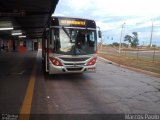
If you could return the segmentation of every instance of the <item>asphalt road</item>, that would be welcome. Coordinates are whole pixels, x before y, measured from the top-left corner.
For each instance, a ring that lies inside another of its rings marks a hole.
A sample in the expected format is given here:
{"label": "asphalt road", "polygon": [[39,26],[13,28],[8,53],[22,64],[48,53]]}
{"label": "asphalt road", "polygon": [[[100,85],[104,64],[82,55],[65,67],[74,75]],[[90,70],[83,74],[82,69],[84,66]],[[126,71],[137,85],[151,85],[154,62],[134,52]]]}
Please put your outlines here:
{"label": "asphalt road", "polygon": [[36,56],[37,52],[28,52],[25,54],[20,54],[16,52],[11,52],[13,53],[6,53],[0,54],[0,114],[2,113],[6,114],[4,113],[16,114],[20,112],[20,109],[25,95],[31,73],[32,70],[36,60]]}
{"label": "asphalt road", "polygon": [[[31,74],[34,64],[37,65],[36,69],[36,73],[33,75],[36,77],[33,94],[32,103],[30,114],[46,114],[94,114],[112,114],[143,113],[148,114],[155,113],[160,114],[160,78],[155,77],[141,73],[122,68],[114,65],[109,62],[99,59],[97,63],[97,72],[95,73],[74,74],[60,75],[52,75],[48,76],[43,73],[41,61],[41,53],[39,50],[38,56],[36,52],[29,52],[23,55],[19,55],[18,53],[7,53],[7,55],[0,55],[0,113],[19,113],[21,108]],[[31,116],[31,120],[35,117]]]}

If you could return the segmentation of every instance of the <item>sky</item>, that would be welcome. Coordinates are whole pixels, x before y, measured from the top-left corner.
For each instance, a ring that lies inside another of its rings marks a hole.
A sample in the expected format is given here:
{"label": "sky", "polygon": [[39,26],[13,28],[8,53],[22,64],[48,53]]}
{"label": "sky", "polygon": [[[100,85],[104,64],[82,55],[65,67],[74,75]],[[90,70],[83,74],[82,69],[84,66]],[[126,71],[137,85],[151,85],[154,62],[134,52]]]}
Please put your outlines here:
{"label": "sky", "polygon": [[[150,43],[152,24],[153,22],[153,25],[152,44],[156,44],[160,46],[160,0],[59,0],[59,2],[57,6],[53,15],[56,16],[61,16],[76,17],[83,18],[92,19],[96,21],[96,25],[100,27],[102,32],[103,38],[102,38],[104,43],[109,44],[120,41],[121,31],[123,32],[122,36],[128,35],[126,34],[132,35],[132,32],[136,32],[138,33],[139,43],[140,45],[145,44],[143,45],[147,45]],[[123,41],[123,36],[122,38],[122,43]],[[123,26],[123,31],[122,28],[122,24]]]}

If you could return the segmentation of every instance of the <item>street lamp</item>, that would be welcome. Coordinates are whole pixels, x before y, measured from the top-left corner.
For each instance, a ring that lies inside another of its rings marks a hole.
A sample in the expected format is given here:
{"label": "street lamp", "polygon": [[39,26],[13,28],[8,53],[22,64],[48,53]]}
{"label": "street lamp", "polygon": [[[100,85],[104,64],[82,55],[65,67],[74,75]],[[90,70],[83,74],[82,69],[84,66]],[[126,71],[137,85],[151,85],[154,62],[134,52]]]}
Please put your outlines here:
{"label": "street lamp", "polygon": [[125,24],[127,23],[123,23],[122,26],[120,38],[119,47],[119,54],[121,51],[121,41],[123,33],[123,29],[125,29]]}
{"label": "street lamp", "polygon": [[[149,46],[152,47],[153,37],[154,33],[153,35],[154,31],[155,28],[160,26],[159,24],[154,23],[154,19],[151,19],[152,25],[151,26],[151,30],[150,41]],[[155,22],[156,22],[156,21],[155,20]]]}
{"label": "street lamp", "polygon": [[153,21],[152,19],[152,23],[151,32],[150,41],[150,45],[148,46],[152,47],[152,43],[153,31]]}

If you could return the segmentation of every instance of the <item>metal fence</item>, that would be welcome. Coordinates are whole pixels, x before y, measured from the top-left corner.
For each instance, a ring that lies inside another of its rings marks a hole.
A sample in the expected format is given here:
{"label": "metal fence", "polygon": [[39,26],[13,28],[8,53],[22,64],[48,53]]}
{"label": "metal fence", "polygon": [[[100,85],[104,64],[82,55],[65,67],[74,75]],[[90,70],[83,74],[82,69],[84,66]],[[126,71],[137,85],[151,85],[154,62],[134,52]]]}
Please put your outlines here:
{"label": "metal fence", "polygon": [[119,48],[118,47],[114,47],[105,45],[100,45],[98,48],[99,53],[102,53],[114,56],[123,57],[127,57],[125,58],[132,59],[138,61],[143,61],[155,63],[160,63],[160,48],[155,48],[157,47],[151,48],[139,48],[141,47],[135,48],[121,48],[119,52]]}

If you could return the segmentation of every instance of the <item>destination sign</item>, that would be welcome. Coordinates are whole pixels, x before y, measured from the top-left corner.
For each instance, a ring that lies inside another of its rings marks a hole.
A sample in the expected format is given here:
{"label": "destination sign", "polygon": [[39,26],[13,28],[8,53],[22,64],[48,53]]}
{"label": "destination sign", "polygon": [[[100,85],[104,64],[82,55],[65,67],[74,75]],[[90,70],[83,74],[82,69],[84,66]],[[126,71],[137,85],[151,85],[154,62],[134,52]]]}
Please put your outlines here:
{"label": "destination sign", "polygon": [[86,24],[85,21],[78,20],[74,21],[76,20],[60,20],[60,24],[63,25],[83,25],[84,26]]}

